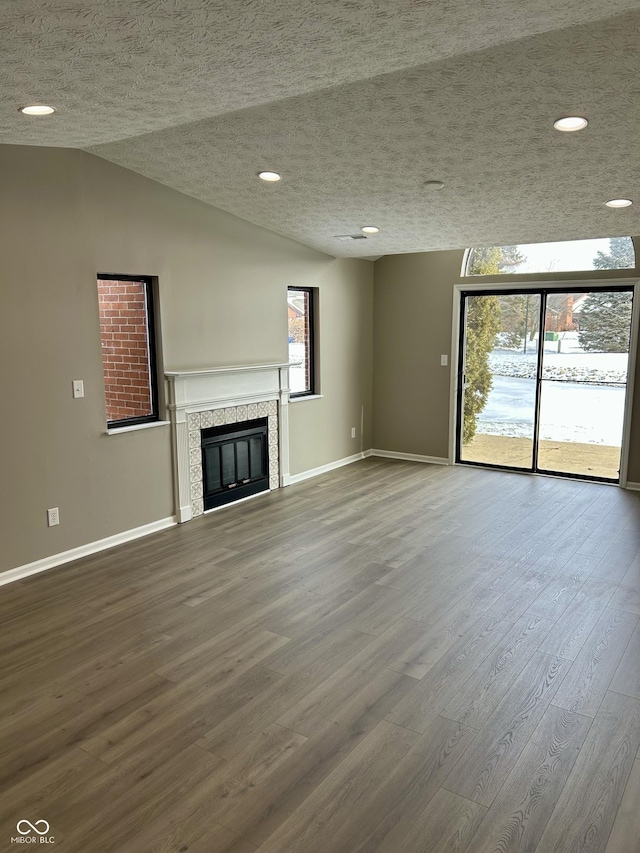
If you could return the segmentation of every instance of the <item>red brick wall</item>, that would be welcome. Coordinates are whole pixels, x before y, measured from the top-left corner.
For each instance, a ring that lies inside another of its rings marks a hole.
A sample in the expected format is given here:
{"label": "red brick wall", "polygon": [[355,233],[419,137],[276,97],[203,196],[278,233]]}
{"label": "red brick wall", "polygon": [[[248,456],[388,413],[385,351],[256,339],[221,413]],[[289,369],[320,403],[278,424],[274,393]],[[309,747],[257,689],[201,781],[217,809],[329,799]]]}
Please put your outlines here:
{"label": "red brick wall", "polygon": [[98,292],[107,420],[112,421],[128,418],[145,416],[152,413],[152,406],[149,373],[149,353],[146,314],[145,282],[98,279]]}

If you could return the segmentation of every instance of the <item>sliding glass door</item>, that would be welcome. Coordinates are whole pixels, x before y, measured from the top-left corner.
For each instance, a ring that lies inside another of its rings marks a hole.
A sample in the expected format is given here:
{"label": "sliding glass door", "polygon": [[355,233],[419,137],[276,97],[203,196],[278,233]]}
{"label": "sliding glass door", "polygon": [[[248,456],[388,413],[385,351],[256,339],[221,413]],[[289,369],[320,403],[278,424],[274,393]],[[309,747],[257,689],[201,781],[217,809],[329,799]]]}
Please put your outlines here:
{"label": "sliding glass door", "polygon": [[460,407],[460,460],[530,470],[533,462],[536,403],[537,338],[541,299],[539,294],[508,293],[466,294],[464,299],[462,399]]}
{"label": "sliding glass door", "polygon": [[627,380],[632,304],[632,289],[610,287],[560,291],[556,289],[481,291],[463,293],[462,304],[458,391],[457,461],[479,465],[615,481],[619,475]]}
{"label": "sliding glass door", "polygon": [[547,294],[545,320],[545,343],[542,354],[538,458],[538,470],[617,480],[619,476],[627,381],[632,304],[632,291],[601,291],[582,292],[556,292]]}

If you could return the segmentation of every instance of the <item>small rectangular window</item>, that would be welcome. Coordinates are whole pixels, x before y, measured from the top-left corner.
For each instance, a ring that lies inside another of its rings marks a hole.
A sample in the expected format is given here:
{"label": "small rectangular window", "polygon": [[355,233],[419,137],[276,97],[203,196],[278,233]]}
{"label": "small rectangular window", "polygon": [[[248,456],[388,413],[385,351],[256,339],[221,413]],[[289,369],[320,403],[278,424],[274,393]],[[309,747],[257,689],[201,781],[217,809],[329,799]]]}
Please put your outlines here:
{"label": "small rectangular window", "polygon": [[111,428],[135,425],[158,420],[158,401],[154,317],[153,290],[151,278],[100,274],[97,281],[103,366],[104,371],[107,424]]}
{"label": "small rectangular window", "polygon": [[314,317],[316,297],[316,290],[312,288],[302,288],[288,287],[288,325],[289,361],[294,364],[289,370],[291,397],[315,394],[315,321]]}

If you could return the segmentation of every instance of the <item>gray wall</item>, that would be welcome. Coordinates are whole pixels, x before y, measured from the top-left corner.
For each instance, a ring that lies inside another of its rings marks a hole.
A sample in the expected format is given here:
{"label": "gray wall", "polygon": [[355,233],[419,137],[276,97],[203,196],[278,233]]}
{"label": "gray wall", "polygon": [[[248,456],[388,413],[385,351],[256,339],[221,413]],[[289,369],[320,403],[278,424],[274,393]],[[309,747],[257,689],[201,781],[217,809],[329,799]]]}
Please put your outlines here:
{"label": "gray wall", "polygon": [[[291,467],[294,474],[347,456],[371,444],[373,264],[369,261],[337,260],[245,222],[124,169],[81,151],[0,145],[2,188],[0,199],[0,338],[3,414],[0,424],[3,487],[0,496],[0,571],[173,515],[169,427],[164,426],[106,437],[96,286],[97,272],[155,275],[159,278],[162,351],[165,370],[287,361],[286,286],[318,286],[320,293],[322,399],[294,403],[291,408]],[[59,505],[61,526],[46,528],[46,508]],[[86,398],[72,400],[71,380],[84,379]],[[360,413],[363,408],[365,432],[360,435]],[[350,439],[350,427],[357,426],[357,440]]]}
{"label": "gray wall", "polygon": [[[378,449],[444,458],[449,455],[450,367],[440,367],[440,354],[451,354],[454,285],[470,281],[460,277],[465,251],[449,251],[387,256],[375,261],[374,292],[374,359],[373,446]],[[638,277],[638,270],[621,270],[602,273],[556,273],[545,275],[500,276],[500,282],[603,280]],[[636,364],[636,374],[628,480],[640,483],[640,380]],[[636,259],[640,253],[640,241],[635,238]]]}

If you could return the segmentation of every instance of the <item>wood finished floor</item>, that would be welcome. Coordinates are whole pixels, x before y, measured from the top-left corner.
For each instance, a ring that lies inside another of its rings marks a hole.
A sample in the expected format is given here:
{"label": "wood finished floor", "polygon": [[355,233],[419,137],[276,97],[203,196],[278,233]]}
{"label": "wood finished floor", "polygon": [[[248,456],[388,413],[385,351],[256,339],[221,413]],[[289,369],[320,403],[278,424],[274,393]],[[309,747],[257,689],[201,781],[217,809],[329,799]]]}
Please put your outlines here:
{"label": "wood finished floor", "polygon": [[0,589],[0,849],[11,849],[17,820],[47,820],[57,849],[69,853],[186,853],[463,853],[638,853],[640,842],[640,496],[607,486],[466,468],[448,468],[372,459]]}

